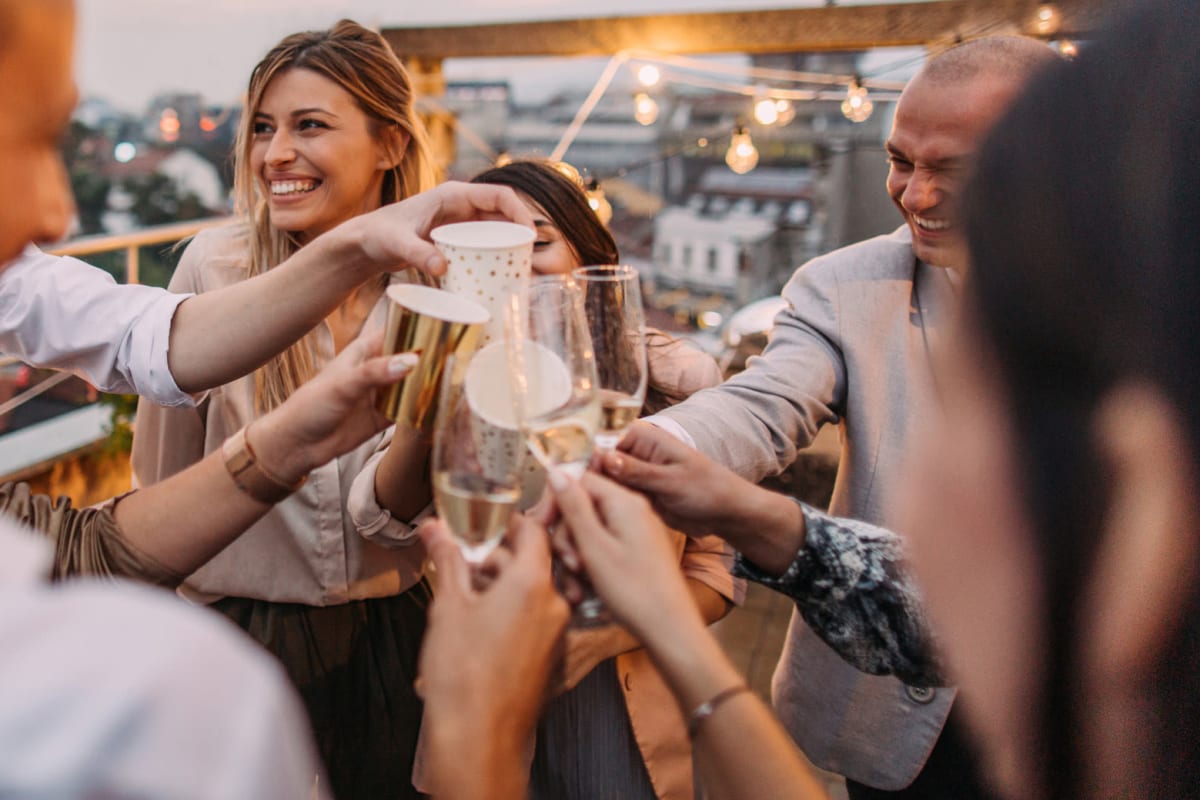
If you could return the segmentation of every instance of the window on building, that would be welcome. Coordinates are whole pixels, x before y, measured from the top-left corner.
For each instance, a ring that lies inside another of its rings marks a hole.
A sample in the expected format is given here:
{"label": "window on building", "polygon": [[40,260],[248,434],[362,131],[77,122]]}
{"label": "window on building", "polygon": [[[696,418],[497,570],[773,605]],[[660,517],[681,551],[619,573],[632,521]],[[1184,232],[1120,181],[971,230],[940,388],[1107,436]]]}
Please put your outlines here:
{"label": "window on building", "polygon": [[718,269],[718,260],[719,256],[717,248],[709,248],[707,256],[707,266],[709,274],[715,274]]}
{"label": "window on building", "polygon": [[682,266],[685,271],[690,271],[692,264],[692,247],[689,245],[684,245],[682,249]]}

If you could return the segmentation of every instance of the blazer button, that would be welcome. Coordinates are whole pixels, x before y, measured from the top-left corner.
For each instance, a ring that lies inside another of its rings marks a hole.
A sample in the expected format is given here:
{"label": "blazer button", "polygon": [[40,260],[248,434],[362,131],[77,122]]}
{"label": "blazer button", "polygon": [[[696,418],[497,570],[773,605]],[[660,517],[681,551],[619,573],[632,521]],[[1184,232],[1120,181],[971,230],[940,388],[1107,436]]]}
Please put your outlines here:
{"label": "blazer button", "polygon": [[915,703],[921,705],[929,704],[935,698],[935,690],[930,687],[921,687],[905,685],[905,693],[910,700]]}

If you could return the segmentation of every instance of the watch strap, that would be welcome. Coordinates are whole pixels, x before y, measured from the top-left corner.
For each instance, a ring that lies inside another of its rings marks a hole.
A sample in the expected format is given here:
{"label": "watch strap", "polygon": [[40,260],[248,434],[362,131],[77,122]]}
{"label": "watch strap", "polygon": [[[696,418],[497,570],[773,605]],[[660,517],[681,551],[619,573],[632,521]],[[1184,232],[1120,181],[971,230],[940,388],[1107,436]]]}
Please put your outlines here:
{"label": "watch strap", "polygon": [[256,501],[272,505],[281,501],[292,494],[304,484],[307,476],[302,477],[293,484],[289,484],[273,474],[260,464],[246,437],[247,425],[227,439],[223,445],[222,450],[225,466],[238,489]]}

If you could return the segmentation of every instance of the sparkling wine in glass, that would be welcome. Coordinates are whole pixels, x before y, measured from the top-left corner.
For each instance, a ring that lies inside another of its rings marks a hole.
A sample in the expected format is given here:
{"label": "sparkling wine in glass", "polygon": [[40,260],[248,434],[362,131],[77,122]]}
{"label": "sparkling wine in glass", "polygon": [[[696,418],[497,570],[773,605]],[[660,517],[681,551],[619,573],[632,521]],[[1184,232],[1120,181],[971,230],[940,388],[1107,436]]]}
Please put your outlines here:
{"label": "sparkling wine in glass", "polygon": [[601,411],[601,424],[595,440],[596,447],[602,450],[614,449],[629,426],[640,416],[644,401],[648,377],[645,324],[638,271],[630,265],[586,266],[574,271],[573,276],[581,288],[596,363]]}
{"label": "sparkling wine in glass", "polygon": [[434,501],[438,513],[459,543],[466,561],[479,564],[496,547],[506,530],[520,498],[525,450],[513,423],[511,394],[506,385],[490,386],[484,368],[488,365],[479,352],[473,355],[452,357],[447,361],[435,424],[432,463]]}
{"label": "sparkling wine in glass", "polygon": [[600,422],[600,412],[595,360],[579,287],[569,278],[550,276],[533,280],[529,287],[523,346],[515,348],[513,370],[526,383],[521,395],[524,405],[522,422],[530,451],[545,469],[560,468],[578,478],[585,471],[591,456],[594,437]]}

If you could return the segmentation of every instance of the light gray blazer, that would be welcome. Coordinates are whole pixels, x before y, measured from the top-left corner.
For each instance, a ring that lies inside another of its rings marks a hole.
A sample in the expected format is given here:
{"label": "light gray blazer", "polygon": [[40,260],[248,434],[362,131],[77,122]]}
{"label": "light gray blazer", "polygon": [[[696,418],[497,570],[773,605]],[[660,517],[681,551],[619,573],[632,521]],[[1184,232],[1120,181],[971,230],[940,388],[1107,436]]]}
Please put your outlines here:
{"label": "light gray blazer", "polygon": [[[841,425],[841,457],[830,512],[887,527],[887,497],[900,482],[909,437],[939,413],[927,351],[942,320],[948,317],[956,301],[946,271],[916,261],[907,227],[854,245],[812,260],[797,271],[782,292],[790,306],[778,315],[764,354],[750,360],[744,372],[661,413],[685,428],[701,451],[754,482],[786,468],[826,422]],[[794,612],[787,641],[772,683],[776,711],[805,754],[818,766],[880,789],[895,790],[907,786],[920,771],[949,713],[955,690],[909,688],[895,678],[871,676],[856,670],[827,647]]]}

